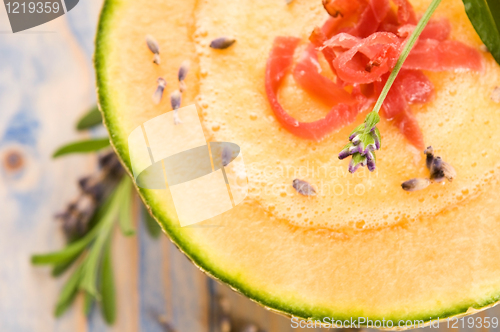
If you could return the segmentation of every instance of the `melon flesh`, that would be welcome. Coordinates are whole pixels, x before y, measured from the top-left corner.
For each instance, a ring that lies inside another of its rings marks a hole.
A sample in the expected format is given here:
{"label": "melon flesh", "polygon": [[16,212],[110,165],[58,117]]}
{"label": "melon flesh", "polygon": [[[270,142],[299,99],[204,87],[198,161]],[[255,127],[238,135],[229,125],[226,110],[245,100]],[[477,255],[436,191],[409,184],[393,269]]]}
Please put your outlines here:
{"label": "melon flesh", "polygon": [[[304,318],[332,317],[342,319],[361,317],[390,320],[428,320],[463,314],[491,305],[500,299],[500,213],[495,194],[500,188],[499,177],[500,167],[494,152],[500,139],[500,106],[490,100],[490,93],[500,79],[500,69],[489,54],[484,54],[484,71],[480,73],[464,72],[426,73],[435,86],[436,95],[432,103],[411,107],[422,129],[427,146],[433,145],[437,153],[454,166],[458,174],[453,183],[434,185],[422,192],[404,193],[399,185],[406,179],[428,176],[422,152],[414,150],[391,124],[384,121],[379,126],[383,139],[383,148],[378,154],[377,171],[372,174],[364,170],[354,175],[347,174],[347,164],[336,157],[353,127],[364,119],[362,115],[351,125],[318,142],[307,141],[289,134],[275,120],[264,93],[264,68],[274,37],[284,35],[302,37],[305,46],[311,30],[325,20],[325,13],[318,1],[300,0],[287,7],[283,1],[151,0],[147,4],[131,0],[106,0],[101,16],[95,54],[99,100],[113,145],[126,167],[130,170],[127,139],[133,129],[148,120],[170,110],[168,95],[177,88],[177,68],[188,58],[192,65],[186,81],[188,88],[183,97],[183,105],[198,103],[208,141],[228,141],[240,144],[249,174],[250,195],[244,203],[217,217],[194,226],[181,228],[168,190],[139,190],[143,199],[168,236],[200,268],[258,302],[283,313]],[[289,76],[281,90],[281,102],[300,121],[311,121],[325,115],[330,108],[304,93]],[[452,24],[452,38],[478,48],[481,42],[468,21],[461,0],[451,0],[441,4],[435,15],[448,18]],[[314,198],[299,196],[291,186],[296,177],[309,181],[320,193]],[[147,34],[153,35],[161,46],[161,66],[154,65],[144,40]],[[211,40],[221,36],[233,36],[238,41],[228,50],[213,50],[208,47]],[[161,75],[168,83],[162,104],[156,106],[150,98]],[[418,13],[423,13],[430,0],[411,1]],[[326,76],[329,67],[323,63]]]}

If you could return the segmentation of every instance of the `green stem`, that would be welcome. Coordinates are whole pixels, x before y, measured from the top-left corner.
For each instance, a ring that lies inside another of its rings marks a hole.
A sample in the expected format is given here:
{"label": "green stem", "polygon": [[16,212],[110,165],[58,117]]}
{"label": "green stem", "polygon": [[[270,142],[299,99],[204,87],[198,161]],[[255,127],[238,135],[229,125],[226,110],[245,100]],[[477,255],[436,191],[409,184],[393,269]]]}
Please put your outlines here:
{"label": "green stem", "polygon": [[410,52],[414,45],[418,39],[421,33],[427,24],[430,18],[442,0],[433,0],[429,6],[409,38],[398,60],[385,85],[374,107],[373,111],[378,113],[392,85]]}

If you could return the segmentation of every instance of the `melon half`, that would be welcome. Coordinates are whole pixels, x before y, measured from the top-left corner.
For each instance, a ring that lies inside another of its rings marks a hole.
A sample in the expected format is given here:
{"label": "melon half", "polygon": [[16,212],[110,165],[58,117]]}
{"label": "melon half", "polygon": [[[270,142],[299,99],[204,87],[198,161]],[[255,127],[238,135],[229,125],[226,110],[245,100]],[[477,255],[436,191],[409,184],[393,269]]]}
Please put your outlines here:
{"label": "melon half", "polygon": [[[365,118],[363,113],[351,124],[331,134],[319,142],[298,138],[283,129],[275,119],[265,95],[264,76],[266,61],[276,35],[301,37],[303,48],[312,29],[325,21],[326,15],[319,0],[296,0],[287,6],[285,1],[169,0],[106,0],[101,15],[96,42],[95,60],[99,102],[113,146],[127,170],[132,173],[127,142],[130,133],[146,121],[171,110],[168,95],[178,88],[177,71],[183,61],[190,60],[191,68],[186,80],[187,89],[183,96],[183,106],[196,104],[207,141],[232,142],[241,146],[248,172],[249,194],[243,203],[219,216],[189,227],[180,226],[169,190],[138,189],[143,200],[168,237],[203,271],[266,307],[289,316],[326,321],[365,318],[389,322],[386,327],[402,328],[400,321],[412,320],[425,321],[473,313],[491,306],[500,300],[500,211],[498,200],[500,163],[497,158],[500,139],[500,107],[489,96],[500,79],[500,69],[489,53],[483,53],[483,72],[453,71],[426,74],[435,86],[436,94],[430,103],[411,107],[423,132],[426,145],[432,145],[438,155],[454,166],[458,174],[453,183],[435,184],[422,191],[410,193],[401,190],[401,182],[412,178],[428,176],[422,151],[416,151],[390,122],[383,120],[379,126],[383,139],[383,149],[378,152],[377,171],[370,174],[365,168],[352,175],[347,172],[347,163],[336,158],[351,130]],[[287,77],[280,92],[281,103],[300,121],[312,121],[325,115],[329,109],[299,88],[291,77]],[[461,0],[446,0],[435,13],[435,18],[446,18],[453,24],[451,37],[479,50],[481,42],[467,18]],[[301,196],[291,186],[296,177],[314,185],[319,193],[314,197]],[[161,65],[155,65],[145,42],[146,35],[154,35],[160,46]],[[210,41],[221,36],[235,37],[236,43],[224,51],[209,48]],[[156,88],[158,77],[166,78],[167,84],[162,102],[155,106],[151,97]],[[430,0],[413,0],[413,5],[418,14],[423,14]],[[325,76],[329,68],[322,60]]]}

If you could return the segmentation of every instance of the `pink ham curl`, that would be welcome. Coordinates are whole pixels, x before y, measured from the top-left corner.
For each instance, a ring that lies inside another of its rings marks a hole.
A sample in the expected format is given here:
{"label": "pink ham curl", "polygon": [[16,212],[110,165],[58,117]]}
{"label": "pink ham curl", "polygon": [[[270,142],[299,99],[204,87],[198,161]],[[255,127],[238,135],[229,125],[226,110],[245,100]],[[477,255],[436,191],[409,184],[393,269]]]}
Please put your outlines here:
{"label": "pink ham curl", "polygon": [[311,122],[301,122],[294,118],[285,111],[278,99],[278,90],[284,78],[289,71],[293,63],[293,54],[301,39],[293,37],[277,37],[274,41],[273,47],[266,66],[265,83],[266,94],[271,107],[277,119],[286,130],[299,137],[315,140],[320,140],[334,130],[353,122],[358,110],[345,104],[338,104],[334,106],[324,118]]}

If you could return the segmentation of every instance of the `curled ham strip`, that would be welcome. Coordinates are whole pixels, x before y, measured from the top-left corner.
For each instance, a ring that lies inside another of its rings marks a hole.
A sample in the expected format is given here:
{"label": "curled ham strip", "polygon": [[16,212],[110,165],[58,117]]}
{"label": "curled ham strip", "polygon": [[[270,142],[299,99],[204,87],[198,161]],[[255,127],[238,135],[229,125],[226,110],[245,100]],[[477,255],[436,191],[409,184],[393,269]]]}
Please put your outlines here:
{"label": "curled ham strip", "polygon": [[[313,45],[308,46],[312,48],[314,46],[319,49],[320,47],[322,50],[322,52],[330,67],[333,73],[336,74],[335,67],[334,69],[333,63],[336,57],[334,50],[330,48],[326,48],[322,48],[322,47],[324,43],[325,43],[327,39],[326,35],[328,35],[323,31],[326,29],[315,28],[312,33],[309,39]],[[312,49],[308,52],[312,55],[313,53],[317,59],[317,54]]]}
{"label": "curled ham strip", "polygon": [[[401,44],[400,40],[395,34],[384,32],[377,32],[364,39],[360,39],[345,33],[341,33],[333,37],[325,43],[325,47],[330,47],[334,49],[347,49],[339,54],[334,61],[333,64],[337,74],[343,81],[350,83],[366,84],[379,80],[381,76],[389,71],[393,68],[398,57]],[[364,57],[357,56],[360,54],[364,55]]]}
{"label": "curled ham strip", "polygon": [[340,103],[351,104],[355,102],[354,98],[341,86],[320,74],[320,67],[315,49],[313,45],[310,45],[302,54],[293,71],[293,76],[295,80],[302,88],[318,98],[328,105],[332,106]]}
{"label": "curled ham strip", "polygon": [[366,7],[361,15],[360,14],[359,20],[355,26],[344,31],[352,35],[360,37],[367,37],[373,33],[377,31],[379,25],[383,20],[389,11],[390,7],[389,0],[370,0],[369,4]]}
{"label": "curled ham strip", "polygon": [[430,20],[420,35],[419,40],[428,39],[432,39],[436,40],[441,41],[448,39],[451,32],[451,26],[448,20],[444,19],[440,20]]}
{"label": "curled ham strip", "polygon": [[344,104],[338,104],[334,106],[324,118],[311,122],[300,122],[285,111],[278,100],[278,91],[282,81],[293,64],[293,54],[301,39],[293,37],[276,37],[272,50],[266,66],[266,74],[265,85],[266,93],[272,109],[277,119],[284,128],[296,136],[308,139],[319,140],[334,130],[350,123],[354,120],[358,111]]}
{"label": "curled ham strip", "polygon": [[[399,73],[384,102],[379,115],[389,120],[393,120],[394,124],[398,127],[401,133],[419,150],[423,150],[425,147],[422,133],[418,124],[410,109],[409,104],[420,103],[426,103],[432,98],[434,89],[432,84],[424,74],[420,71],[406,70],[402,69]],[[381,81],[375,83],[376,95],[380,94],[388,78],[388,74],[386,74]]]}
{"label": "curled ham strip", "polygon": [[409,109],[406,110],[397,115],[393,120],[394,125],[398,128],[402,135],[415,147],[422,152],[425,148],[425,145],[423,135],[419,125],[416,119]]}
{"label": "curled ham strip", "polygon": [[[293,70],[294,79],[300,87],[332,108],[326,117],[310,123],[299,122],[288,114],[281,106],[277,97],[279,87],[285,75],[293,67],[293,54],[299,42],[297,38],[289,37],[277,37],[266,67],[266,93],[276,117],[286,130],[300,137],[319,140],[332,131],[352,122],[359,111],[368,108],[376,100],[397,60],[407,37],[411,34],[417,22],[416,14],[408,0],[393,0],[398,10],[390,8],[390,0],[323,0],[323,5],[331,16],[321,28],[315,28],[310,37],[310,42],[300,56]],[[478,51],[457,41],[448,40],[451,30],[448,20],[431,20],[421,34],[419,40],[411,52],[385,100],[381,112],[381,116],[391,121],[414,146],[420,149],[424,147],[423,135],[409,105],[417,103],[425,103],[431,100],[435,88],[422,71],[465,70],[481,71],[482,67],[482,57]],[[318,60],[318,49],[323,54],[337,80],[332,80],[322,75]],[[346,86],[350,89],[347,93]]]}
{"label": "curled ham strip", "polygon": [[[345,82],[364,84],[375,82],[392,69],[397,61],[401,47],[404,41],[393,33],[385,32],[377,32],[363,39],[341,32],[325,42],[323,48],[337,53],[333,65],[338,76]],[[478,51],[457,41],[447,40],[442,41],[426,38],[428,39],[420,39],[402,67],[407,69],[437,71],[454,70],[467,70],[480,71],[482,67],[481,55]],[[399,31],[408,35],[415,26],[403,26]],[[361,54],[366,57],[358,56]]]}
{"label": "curled ham strip", "polygon": [[411,5],[408,0],[398,0],[394,2],[396,2],[398,7],[397,17],[399,25],[411,24],[416,25],[417,21],[415,13],[412,6]]}
{"label": "curled ham strip", "polygon": [[434,86],[427,77],[421,71],[411,70],[405,70],[403,69],[398,75],[395,85],[400,85],[402,93],[409,104],[426,103],[430,101],[434,93]]}
{"label": "curled ham strip", "polygon": [[418,41],[405,62],[402,68],[435,71],[458,70],[467,70],[480,71],[482,68],[482,60],[480,53],[474,49],[457,41],[451,40],[440,41],[433,39],[423,39]]}

